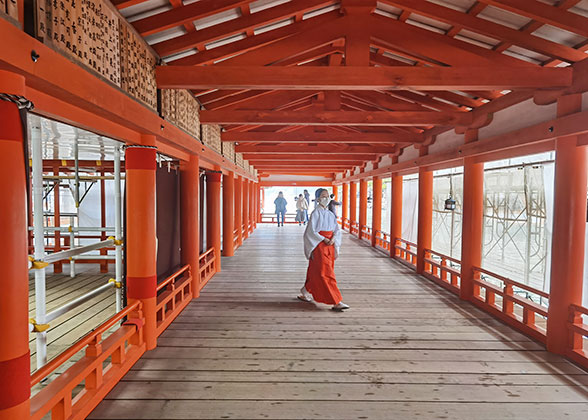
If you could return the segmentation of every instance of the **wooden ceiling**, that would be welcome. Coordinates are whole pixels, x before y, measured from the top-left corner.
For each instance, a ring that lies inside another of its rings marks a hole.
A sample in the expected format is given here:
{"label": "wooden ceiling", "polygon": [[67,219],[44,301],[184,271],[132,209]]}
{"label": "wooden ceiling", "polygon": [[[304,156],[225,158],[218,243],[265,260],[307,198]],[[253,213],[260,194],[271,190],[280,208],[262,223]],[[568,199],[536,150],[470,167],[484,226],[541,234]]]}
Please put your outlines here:
{"label": "wooden ceiling", "polygon": [[413,145],[424,153],[437,134],[452,128],[480,127],[488,121],[488,114],[528,98],[539,90],[567,89],[575,82],[571,65],[588,58],[588,0],[539,1],[535,0],[382,0],[328,0],[260,1],[202,0],[190,3],[179,0],[112,0],[122,13],[162,58],[164,63],[156,70],[159,88],[190,88],[203,106],[201,123],[220,124],[223,128],[222,141],[238,142],[236,149],[262,174],[333,174],[361,166],[386,154],[399,154],[404,147]]}

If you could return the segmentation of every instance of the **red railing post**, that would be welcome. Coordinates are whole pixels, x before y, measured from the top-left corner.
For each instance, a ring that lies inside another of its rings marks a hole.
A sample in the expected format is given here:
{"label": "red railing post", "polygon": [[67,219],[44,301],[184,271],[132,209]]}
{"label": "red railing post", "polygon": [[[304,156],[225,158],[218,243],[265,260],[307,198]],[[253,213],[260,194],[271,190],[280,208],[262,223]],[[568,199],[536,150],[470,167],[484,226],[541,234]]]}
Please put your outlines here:
{"label": "red railing post", "polygon": [[250,198],[249,189],[249,180],[243,177],[242,182],[242,224],[241,228],[243,233],[243,241],[249,237],[249,202]]}
{"label": "red railing post", "polygon": [[[587,182],[587,155],[585,146],[577,147],[577,136],[570,136],[556,139],[554,216],[552,242],[550,295],[547,325],[547,350],[559,354],[566,354],[568,336],[567,329],[570,304],[581,304],[582,295],[587,204],[586,200]],[[561,117],[582,110],[582,94],[575,94],[558,98],[557,116]]]}

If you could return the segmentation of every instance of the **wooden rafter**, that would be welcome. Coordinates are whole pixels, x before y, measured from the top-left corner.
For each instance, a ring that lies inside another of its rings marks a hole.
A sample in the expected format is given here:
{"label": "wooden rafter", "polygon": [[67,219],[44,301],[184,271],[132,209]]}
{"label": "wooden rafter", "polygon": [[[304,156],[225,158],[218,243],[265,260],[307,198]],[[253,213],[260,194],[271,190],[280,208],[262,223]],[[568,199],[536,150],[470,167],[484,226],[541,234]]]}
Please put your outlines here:
{"label": "wooden rafter", "polygon": [[256,67],[255,69],[238,66],[225,67],[221,66],[190,67],[178,66],[159,66],[156,71],[159,88],[176,88],[199,89],[215,88],[220,89],[264,89],[268,90],[285,89],[310,90],[386,90],[395,89],[432,90],[468,90],[564,88],[572,84],[572,70],[568,68],[516,67],[476,66],[432,68],[428,67],[336,67],[320,68],[309,66],[281,67]]}
{"label": "wooden rafter", "polygon": [[222,141],[269,143],[283,142],[284,143],[422,143],[425,139],[423,135],[408,133],[377,132],[365,133],[344,133],[296,132],[287,134],[283,133],[249,131],[247,132],[225,132],[221,134]]}

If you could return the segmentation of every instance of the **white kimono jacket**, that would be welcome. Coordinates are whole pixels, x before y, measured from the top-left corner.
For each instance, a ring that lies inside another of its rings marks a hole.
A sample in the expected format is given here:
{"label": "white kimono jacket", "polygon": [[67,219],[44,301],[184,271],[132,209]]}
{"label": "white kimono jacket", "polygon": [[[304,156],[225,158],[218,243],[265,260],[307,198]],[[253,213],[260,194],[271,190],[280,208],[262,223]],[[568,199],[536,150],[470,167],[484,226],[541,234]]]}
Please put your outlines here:
{"label": "white kimono jacket", "polygon": [[333,231],[333,235],[335,250],[335,258],[338,258],[341,242],[341,231],[336,219],[336,216],[330,211],[320,205],[318,205],[310,216],[309,222],[306,227],[304,234],[304,250],[306,258],[310,259],[313,251],[319,243],[326,238],[318,233],[321,231]]}

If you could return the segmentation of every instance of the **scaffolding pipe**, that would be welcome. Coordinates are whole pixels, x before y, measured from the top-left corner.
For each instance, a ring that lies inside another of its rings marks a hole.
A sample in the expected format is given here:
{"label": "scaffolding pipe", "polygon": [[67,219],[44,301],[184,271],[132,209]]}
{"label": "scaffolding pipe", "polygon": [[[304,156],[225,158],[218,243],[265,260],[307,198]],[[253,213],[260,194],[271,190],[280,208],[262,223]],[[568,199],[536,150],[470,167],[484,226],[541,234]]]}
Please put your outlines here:
{"label": "scaffolding pipe", "polygon": [[[43,172],[42,149],[42,134],[40,122],[37,117],[31,127],[32,156],[33,210],[34,246],[34,260],[43,260],[45,257],[43,222],[44,224],[43,205]],[[35,300],[36,304],[35,317],[37,324],[46,324],[46,288],[45,267],[35,268]],[[36,352],[37,370],[47,363],[47,332],[38,332],[36,336]]]}
{"label": "scaffolding pipe", "polygon": [[[116,284],[122,284],[122,216],[121,183],[121,173],[120,148],[117,144],[114,149],[114,165],[115,209],[115,278]],[[122,308],[122,290],[119,286],[116,290],[116,312],[118,313]]]}
{"label": "scaffolding pipe", "polygon": [[[45,233],[50,233],[59,231],[60,232],[115,232],[115,227],[70,227],[64,226],[66,227],[44,227]],[[33,230],[35,228],[29,227],[29,230]]]}
{"label": "scaffolding pipe", "polygon": [[97,288],[83,295],[52,311],[47,314],[45,320],[47,323],[51,322],[61,316],[99,295],[105,291],[110,289],[116,286],[116,283],[112,282],[108,282],[108,283]]}
{"label": "scaffolding pipe", "polygon": [[[70,278],[74,278],[76,274],[75,269],[75,261],[72,259],[70,259]],[[74,230],[70,230],[70,235],[69,233],[70,239],[70,248],[73,248],[75,245],[75,235]]]}
{"label": "scaffolding pipe", "polygon": [[103,241],[101,241],[91,244],[73,248],[66,250],[46,255],[45,257],[40,259],[36,258],[35,259],[50,263],[70,258],[90,251],[97,250],[107,247],[113,246],[115,243],[114,237]]}
{"label": "scaffolding pipe", "polygon": [[72,257],[73,260],[111,260],[115,259],[115,255],[80,255]]}
{"label": "scaffolding pipe", "polygon": [[79,182],[79,157],[78,132],[76,128],[76,135],[74,139],[73,149],[74,155],[74,169],[75,167],[74,176],[74,196],[75,206],[77,211],[79,217],[79,206],[80,202],[79,197],[80,197],[79,190],[80,183]]}

